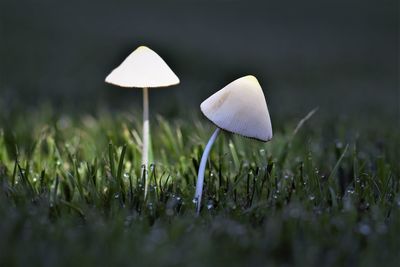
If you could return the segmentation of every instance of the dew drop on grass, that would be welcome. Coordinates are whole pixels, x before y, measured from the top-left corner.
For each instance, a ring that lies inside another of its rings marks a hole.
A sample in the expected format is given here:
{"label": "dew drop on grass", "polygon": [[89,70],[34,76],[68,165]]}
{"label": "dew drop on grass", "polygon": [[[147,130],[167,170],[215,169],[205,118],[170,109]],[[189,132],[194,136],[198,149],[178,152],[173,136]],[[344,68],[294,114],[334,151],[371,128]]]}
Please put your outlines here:
{"label": "dew drop on grass", "polygon": [[336,143],[336,148],[340,149],[343,148],[343,143],[339,141],[337,142]]}
{"label": "dew drop on grass", "polygon": [[347,191],[347,193],[352,195],[352,193],[353,195],[355,191],[354,188],[348,188]]}
{"label": "dew drop on grass", "polygon": [[129,177],[129,173],[124,173],[123,177],[124,176],[125,179],[126,177],[128,180]]}
{"label": "dew drop on grass", "polygon": [[310,195],[309,198],[309,200],[313,201],[314,199],[315,201],[315,195]]}
{"label": "dew drop on grass", "polygon": [[364,223],[360,223],[358,227],[358,231],[362,234],[365,235],[369,235],[371,233],[371,229],[369,225]]}

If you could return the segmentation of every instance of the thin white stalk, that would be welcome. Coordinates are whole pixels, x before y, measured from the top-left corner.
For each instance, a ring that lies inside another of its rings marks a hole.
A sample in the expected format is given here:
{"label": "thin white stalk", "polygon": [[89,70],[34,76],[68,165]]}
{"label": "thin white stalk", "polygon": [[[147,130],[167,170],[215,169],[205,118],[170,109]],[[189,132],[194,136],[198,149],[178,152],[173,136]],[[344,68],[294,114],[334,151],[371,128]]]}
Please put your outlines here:
{"label": "thin white stalk", "polygon": [[208,156],[213,144],[215,141],[221,129],[217,128],[212,135],[209,140],[204,150],[201,160],[198,172],[198,176],[197,180],[196,189],[194,200],[196,204],[196,211],[198,215],[200,211],[200,210],[202,195],[204,180],[204,174]]}
{"label": "thin white stalk", "polygon": [[142,153],[142,165],[144,168],[144,173],[145,187],[144,196],[146,199],[148,188],[148,156],[149,148],[148,150],[149,142],[149,136],[150,132],[149,125],[149,105],[148,92],[148,88],[143,88],[143,132]]}

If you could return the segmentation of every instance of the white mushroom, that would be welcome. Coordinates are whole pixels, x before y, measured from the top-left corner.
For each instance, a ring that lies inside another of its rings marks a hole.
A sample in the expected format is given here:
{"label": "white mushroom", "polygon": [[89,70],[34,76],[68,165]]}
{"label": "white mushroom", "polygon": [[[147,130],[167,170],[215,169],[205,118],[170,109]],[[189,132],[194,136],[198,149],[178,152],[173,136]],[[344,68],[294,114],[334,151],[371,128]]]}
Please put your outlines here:
{"label": "white mushroom", "polygon": [[108,83],[123,87],[128,87],[143,88],[143,131],[142,154],[142,164],[145,169],[145,196],[147,195],[148,183],[147,174],[149,150],[150,152],[152,147],[149,147],[150,140],[149,117],[149,111],[148,88],[163,87],[179,84],[180,80],[159,55],[148,47],[140,46],[135,50],[115,69],[106,77],[105,81]]}
{"label": "white mushroom", "polygon": [[217,128],[212,135],[206,146],[202,156],[199,168],[195,194],[196,212],[199,213],[201,204],[205,168],[209,152],[217,136],[221,129],[247,137],[266,142],[272,139],[272,128],[269,113],[264,95],[261,87],[257,79],[253,75],[248,75],[232,82],[217,92],[201,103],[200,107],[203,114],[217,126]]}

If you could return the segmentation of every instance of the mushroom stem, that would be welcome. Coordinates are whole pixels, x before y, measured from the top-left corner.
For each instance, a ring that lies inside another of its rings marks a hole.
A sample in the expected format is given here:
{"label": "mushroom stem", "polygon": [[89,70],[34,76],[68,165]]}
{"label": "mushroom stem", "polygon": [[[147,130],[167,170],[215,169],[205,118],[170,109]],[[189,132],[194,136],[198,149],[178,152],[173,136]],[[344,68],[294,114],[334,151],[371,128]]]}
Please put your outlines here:
{"label": "mushroom stem", "polygon": [[201,160],[198,172],[198,177],[196,187],[195,197],[194,200],[196,204],[196,213],[199,214],[200,210],[202,194],[204,181],[204,174],[208,156],[213,144],[215,141],[221,129],[217,128],[212,135],[209,140],[204,150]]}
{"label": "mushroom stem", "polygon": [[144,195],[146,199],[148,187],[148,169],[147,171],[148,165],[149,141],[150,130],[149,127],[149,107],[148,92],[148,88],[143,88],[143,132],[142,153],[142,165],[144,168],[144,176],[145,188]]}

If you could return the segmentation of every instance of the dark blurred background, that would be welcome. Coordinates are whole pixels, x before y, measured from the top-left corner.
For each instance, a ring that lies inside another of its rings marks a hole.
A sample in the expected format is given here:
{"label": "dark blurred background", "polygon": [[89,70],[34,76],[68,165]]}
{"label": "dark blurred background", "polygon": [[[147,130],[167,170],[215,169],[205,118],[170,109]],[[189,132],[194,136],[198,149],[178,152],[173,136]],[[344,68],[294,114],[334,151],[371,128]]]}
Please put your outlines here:
{"label": "dark blurred background", "polygon": [[321,114],[341,114],[358,117],[369,116],[399,119],[399,5],[397,0],[362,1],[348,0],[323,1],[317,0],[297,1],[195,0],[147,1],[118,0],[114,1],[58,1],[50,0],[34,1],[0,0],[0,105],[5,109],[9,106],[22,105],[36,108],[44,102],[61,109],[90,111],[99,108],[116,109],[141,108],[141,90],[119,88],[104,83],[105,76],[139,45],[146,45],[158,52],[181,79],[181,85],[165,89],[150,90],[151,111],[174,115],[181,114],[186,107],[197,110],[201,101],[233,80],[247,74],[254,74],[262,85],[272,114],[301,114],[319,105]]}

